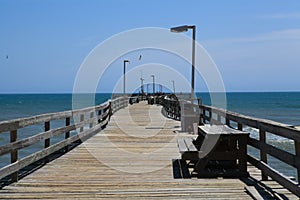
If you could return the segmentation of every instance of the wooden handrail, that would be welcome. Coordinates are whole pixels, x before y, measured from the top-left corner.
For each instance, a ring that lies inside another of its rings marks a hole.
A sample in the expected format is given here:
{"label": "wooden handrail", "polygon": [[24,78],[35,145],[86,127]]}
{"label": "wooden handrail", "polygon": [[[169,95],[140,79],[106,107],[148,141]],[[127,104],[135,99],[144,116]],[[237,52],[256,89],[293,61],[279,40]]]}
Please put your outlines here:
{"label": "wooden handrail", "polygon": [[[0,179],[1,179],[11,174],[12,183],[18,181],[18,171],[43,158],[48,163],[48,156],[57,151],[63,148],[66,153],[69,149],[69,145],[84,138],[88,138],[102,129],[105,128],[109,121],[112,114],[118,110],[127,106],[128,104],[128,99],[123,97],[116,98],[118,99],[110,100],[97,106],[79,109],[77,110],[43,114],[30,117],[23,118],[5,121],[0,122],[0,134],[3,133],[10,132],[10,142],[1,146],[0,147],[0,156],[10,153],[11,155],[11,164],[5,166],[0,169]],[[26,138],[18,140],[18,130],[22,128],[44,123],[45,131]],[[18,151],[42,141],[45,141],[44,149],[33,153],[21,159],[18,159]],[[50,129],[51,121],[56,120],[61,120],[65,119],[64,125],[54,129]],[[65,134],[64,139],[53,144],[50,143],[50,139],[61,134]],[[70,132],[77,129],[81,130],[71,136]],[[71,118],[75,119],[71,122]]]}
{"label": "wooden handrail", "polygon": [[[199,104],[200,114],[200,119],[199,124],[205,123],[216,124],[225,124],[234,128],[241,130],[247,126],[248,127],[254,128],[259,130],[259,139],[252,138],[250,137],[246,144],[257,149],[260,151],[260,158],[258,159],[248,154],[247,157],[247,161],[262,171],[262,180],[266,180],[270,177],[289,190],[293,193],[300,197],[300,188],[299,184],[300,178],[300,130],[297,129],[289,125],[269,120],[252,117],[244,115],[223,109]],[[267,154],[283,162],[297,170],[297,174],[298,182],[292,180],[288,177],[282,174],[268,165]],[[277,147],[267,143],[266,134],[270,133],[293,141],[295,148],[295,154],[293,154]],[[168,114],[173,114],[175,110],[180,110],[180,103],[173,104],[174,100],[168,99],[161,102]],[[231,126],[232,122],[236,125]]]}
{"label": "wooden handrail", "polygon": [[166,96],[155,97],[158,98],[159,98],[159,104],[163,106],[165,110],[167,116],[177,120],[178,119],[179,121],[181,117],[180,106],[180,101],[179,103],[178,99],[174,99],[164,98]]}
{"label": "wooden handrail", "polygon": [[90,112],[95,111],[102,110],[108,108],[109,104],[110,103],[106,102],[98,106],[85,108],[71,111],[67,111],[52,113],[48,113],[24,118],[16,119],[5,121],[0,122],[0,133],[7,132],[5,131],[15,130],[26,127],[32,125],[44,122],[49,121],[57,120],[69,117],[78,116],[81,114]]}
{"label": "wooden handrail", "polygon": [[[247,155],[248,162],[258,168],[262,171],[262,180],[268,179],[268,176],[298,196],[300,196],[300,188],[298,183],[289,179],[288,177],[282,174],[268,165],[267,155],[270,155],[292,167],[294,167],[297,171],[298,181],[299,183],[300,178],[300,145],[300,130],[292,127],[286,124],[275,122],[275,121],[246,116],[233,112],[222,109],[204,105],[199,105],[200,109],[202,110],[200,120],[204,122],[208,121],[209,123],[216,124],[220,124],[224,123],[230,126],[232,121],[238,126],[235,127],[241,130],[245,127],[249,127],[254,128],[259,130],[259,139],[251,138],[248,139],[248,145],[254,147],[260,151],[260,159],[255,158],[251,155]],[[288,152],[267,143],[266,138],[266,133],[269,133],[289,139],[294,141],[295,146],[295,154]],[[212,116],[218,116],[215,118]]]}
{"label": "wooden handrail", "polygon": [[208,111],[216,114],[231,121],[237,122],[244,125],[258,129],[262,129],[267,132],[268,132],[284,137],[297,141],[300,141],[300,132],[299,130],[294,128],[289,125],[277,122],[270,120],[262,119],[248,116],[242,115],[241,114],[210,106],[202,105],[201,107],[204,111]]}

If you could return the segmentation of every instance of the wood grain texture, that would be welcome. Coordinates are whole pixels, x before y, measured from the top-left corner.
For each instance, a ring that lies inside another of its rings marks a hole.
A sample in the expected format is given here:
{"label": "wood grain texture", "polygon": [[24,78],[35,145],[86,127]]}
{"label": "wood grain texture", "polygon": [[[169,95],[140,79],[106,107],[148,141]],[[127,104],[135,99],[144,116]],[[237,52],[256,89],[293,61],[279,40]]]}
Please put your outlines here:
{"label": "wood grain texture", "polygon": [[[180,158],[180,154],[177,145],[177,139],[185,134],[177,132],[180,128],[180,122],[163,117],[161,113],[161,107],[156,105],[148,105],[142,102],[120,110],[113,115],[107,128],[97,134],[63,156],[47,164],[43,167],[19,181],[0,190],[0,199],[125,199],[239,199],[253,199],[246,193],[245,186],[248,182],[238,179],[173,179],[172,160]],[[286,190],[273,182],[272,188],[280,189],[280,193],[291,199],[297,199]],[[247,166],[252,173],[260,177],[259,171],[252,167]],[[259,192],[265,190],[260,187]],[[254,180],[251,184],[257,185]]]}
{"label": "wood grain texture", "polygon": [[225,118],[226,118],[226,123],[228,126],[227,121],[234,121],[244,125],[263,130],[266,132],[268,132],[300,142],[300,130],[289,125],[277,122],[270,120],[263,119],[247,116],[237,113],[219,108],[217,108],[209,106],[201,105],[201,108],[209,112],[212,112]]}
{"label": "wood grain texture", "polygon": [[30,117],[23,118],[10,120],[6,121],[1,121],[0,124],[0,134],[4,132],[12,130],[16,130],[22,128],[32,125],[46,122],[47,121],[62,119],[70,117],[78,116],[85,113],[89,112],[98,111],[102,109],[105,109],[109,107],[109,102],[105,102],[105,103],[94,107],[90,107],[82,109],[60,112],[43,114]]}

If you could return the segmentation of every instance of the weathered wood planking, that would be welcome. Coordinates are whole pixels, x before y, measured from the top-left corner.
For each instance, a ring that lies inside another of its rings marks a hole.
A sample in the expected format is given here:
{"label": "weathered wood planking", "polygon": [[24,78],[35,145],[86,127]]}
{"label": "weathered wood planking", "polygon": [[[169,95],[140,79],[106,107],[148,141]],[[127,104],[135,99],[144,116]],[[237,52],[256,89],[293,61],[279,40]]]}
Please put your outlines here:
{"label": "weathered wood planking", "polygon": [[[132,105],[125,109],[120,110],[112,116],[111,121],[105,130],[103,130],[71,151],[59,158],[49,163],[42,168],[24,178],[18,182],[10,185],[0,190],[0,199],[97,199],[101,198],[118,199],[124,198],[131,199],[151,199],[155,198],[166,199],[253,199],[247,194],[245,189],[246,183],[238,179],[173,179],[172,160],[180,157],[177,145],[177,138],[183,136],[190,137],[174,131],[179,128],[180,122],[164,118],[160,113],[161,107],[154,105],[147,105],[143,103]],[[272,188],[280,188],[280,193],[291,199],[297,199],[286,190],[282,189],[277,183],[272,182]],[[259,172],[253,168],[249,167],[253,174],[260,176]],[[130,116],[131,120],[127,120]]]}
{"label": "weathered wood planking", "polygon": [[[68,150],[68,145],[80,139],[92,136],[93,132],[97,131],[106,126],[112,113],[112,105],[117,109],[121,109],[123,106],[127,106],[127,98],[120,97],[120,98],[108,101],[98,106],[63,112],[45,114],[24,118],[0,122],[0,133],[9,130],[10,132],[10,143],[0,146],[0,156],[9,153],[11,154],[11,164],[5,166],[0,169],[0,180],[10,174],[13,182],[18,181],[18,171],[23,168],[43,158],[46,163],[49,161],[49,155],[59,150],[64,147],[67,152]],[[44,121],[44,132],[19,140],[17,140],[18,136],[18,128],[21,128],[33,125]],[[37,152],[33,152],[32,154],[21,159],[18,159],[18,151],[41,141],[44,141],[44,149]],[[50,130],[51,119],[52,120],[60,119],[65,116],[66,127],[62,127]],[[53,145],[51,145],[50,139],[60,134],[65,134],[65,139]],[[80,128],[79,134],[75,135],[70,138],[70,131],[77,129],[75,128]],[[84,132],[84,126],[89,124],[89,129]],[[70,123],[71,116],[75,119],[73,124]],[[80,122],[76,122],[78,117],[80,118]],[[98,113],[95,117],[95,112]]]}

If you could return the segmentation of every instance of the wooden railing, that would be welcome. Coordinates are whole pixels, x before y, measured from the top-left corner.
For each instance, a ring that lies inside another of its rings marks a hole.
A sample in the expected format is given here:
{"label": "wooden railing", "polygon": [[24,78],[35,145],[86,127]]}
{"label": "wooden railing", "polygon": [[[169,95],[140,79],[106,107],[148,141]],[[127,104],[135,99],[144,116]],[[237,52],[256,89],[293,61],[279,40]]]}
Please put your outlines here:
{"label": "wooden railing", "polygon": [[120,97],[118,98],[117,98],[112,101],[111,102],[111,108],[112,114],[113,114],[119,110],[128,106],[129,98],[127,97]]}
{"label": "wooden railing", "polygon": [[[50,161],[48,156],[56,152],[63,149],[66,153],[69,149],[69,145],[77,141],[84,140],[90,137],[97,132],[106,127],[112,114],[118,110],[127,106],[129,102],[127,98],[120,97],[116,99],[108,101],[100,105],[76,110],[53,113],[42,114],[36,116],[0,122],[0,134],[8,133],[10,136],[10,140],[7,144],[3,144],[0,147],[0,157],[6,154],[10,154],[11,163],[5,166],[0,169],[0,179],[11,175],[11,181],[14,182],[18,181],[19,171],[20,170],[42,159],[46,162]],[[32,153],[22,158],[19,158],[19,151],[23,149],[31,146],[40,142],[43,142],[45,147],[40,150]],[[23,138],[21,134],[21,129],[36,126],[44,126],[44,131],[26,138]],[[51,129],[52,122],[56,122],[60,121],[61,126]],[[53,138],[57,136],[61,136],[64,135],[61,140],[54,142]],[[21,139],[18,139],[18,135]]]}
{"label": "wooden railing", "polygon": [[180,120],[181,116],[181,111],[180,102],[176,99],[165,98],[165,96],[159,96],[157,101],[154,101],[157,103],[163,106],[165,110],[167,116],[174,119],[179,120]]}
{"label": "wooden railing", "polygon": [[[262,171],[262,180],[267,180],[269,177],[276,181],[283,186],[298,196],[300,196],[300,188],[298,183],[300,180],[300,130],[297,129],[284,124],[279,123],[269,120],[261,119],[247,116],[221,109],[209,106],[201,105],[200,108],[202,114],[200,118],[203,123],[220,124],[226,124],[229,126],[242,130],[247,127],[258,129],[259,133],[258,139],[250,137],[248,140],[248,145],[258,150],[260,154],[260,158],[258,159],[248,154],[247,157],[247,161]],[[279,172],[268,165],[268,156],[271,156],[283,162],[297,170],[298,182],[292,180],[288,177]],[[293,141],[294,145],[295,153],[291,153],[270,144],[269,145],[267,139],[266,134],[273,134]]]}
{"label": "wooden railing", "polygon": [[[260,158],[256,158],[248,153],[247,157],[247,161],[262,171],[262,180],[268,180],[268,177],[276,181],[284,187],[291,191],[293,193],[300,197],[300,189],[299,185],[300,177],[300,130],[297,129],[288,125],[269,120],[261,119],[247,116],[215,107],[198,104],[200,111],[200,119],[199,124],[203,124],[207,123],[214,124],[225,124],[233,128],[241,130],[248,128],[253,128],[258,130],[258,139],[251,137],[248,138],[247,145],[258,150]],[[295,169],[296,169],[298,182],[272,168],[268,163],[268,156],[271,156],[290,166]],[[291,140],[294,145],[294,154],[283,149],[268,143],[267,134],[271,134],[282,137],[287,140]],[[162,101],[162,104],[169,115],[179,117],[180,119],[180,103],[177,101],[167,99]]]}

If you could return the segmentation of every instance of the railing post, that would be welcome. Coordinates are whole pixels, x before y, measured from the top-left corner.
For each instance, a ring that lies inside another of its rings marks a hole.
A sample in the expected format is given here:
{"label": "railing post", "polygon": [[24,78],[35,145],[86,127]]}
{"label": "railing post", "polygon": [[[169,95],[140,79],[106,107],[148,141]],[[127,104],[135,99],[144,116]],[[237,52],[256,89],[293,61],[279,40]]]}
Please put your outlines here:
{"label": "railing post", "polygon": [[240,123],[238,123],[238,130],[242,130],[241,131],[243,130],[243,125]]}
{"label": "railing post", "polygon": [[[94,122],[92,122],[89,124],[89,128],[92,128],[94,126]],[[90,119],[94,118],[94,112],[91,112],[90,115]]]}
{"label": "railing post", "polygon": [[[44,124],[44,128],[45,132],[50,130],[50,121],[46,121]],[[50,138],[46,139],[45,138],[44,147],[44,148],[48,148],[50,145]],[[46,156],[44,162],[47,163],[49,162],[49,158],[50,157]]]}
{"label": "railing post", "polygon": [[[69,126],[70,124],[70,117],[67,117],[65,122],[65,126]],[[67,131],[65,134],[65,139],[68,139],[70,136],[70,131]],[[69,147],[68,144],[65,148],[65,152],[68,152],[69,151]]]}
{"label": "railing post", "polygon": [[97,120],[98,118],[98,123],[101,123],[102,119],[101,112],[103,110],[99,110],[98,113]]}
{"label": "railing post", "polygon": [[174,117],[174,115],[175,111],[174,113],[175,107],[175,102],[174,102],[170,100],[168,101],[167,114],[167,115],[172,117],[173,119]]}
{"label": "railing post", "polygon": [[173,118],[177,118],[176,113],[176,102],[175,99],[172,103],[172,108],[171,106],[172,114]]}
{"label": "railing post", "polygon": [[203,124],[207,123],[206,122],[206,112],[204,108],[202,110]]}
{"label": "railing post", "polygon": [[[260,129],[259,132],[259,136],[260,142],[265,143],[266,143],[266,132],[264,130]],[[267,164],[268,163],[267,160],[267,156],[266,152],[265,152],[262,150],[260,150],[260,155],[261,161],[262,161]],[[268,176],[264,174],[263,170],[262,172],[262,180],[266,181],[267,179],[268,181]]]}
{"label": "railing post", "polygon": [[[70,117],[67,117],[66,119],[65,126],[69,126],[70,124]],[[69,138],[70,136],[70,131],[67,131],[65,134],[65,139]]]}
{"label": "railing post", "polygon": [[[300,155],[300,142],[298,141],[294,141],[295,145],[294,143],[295,147],[295,153],[298,158]],[[300,182],[300,170],[298,167],[297,170],[298,182]]]}
{"label": "railing post", "polygon": [[[10,131],[10,141],[11,143],[17,141],[17,130],[14,130]],[[18,150],[14,150],[12,151],[11,152],[11,163],[13,163],[17,161],[18,159]],[[11,176],[12,182],[17,182],[18,180],[18,171],[14,172]]]}
{"label": "railing post", "polygon": [[227,122],[225,122],[227,126],[230,126],[230,120],[227,118],[225,118],[225,121]]}
{"label": "railing post", "polygon": [[[80,122],[84,121],[84,114],[81,114],[80,117]],[[83,132],[84,128],[84,124],[80,129],[80,132]]]}
{"label": "railing post", "polygon": [[181,108],[180,103],[181,102],[177,101],[175,103],[175,108],[176,118],[180,120],[181,118]]}
{"label": "railing post", "polygon": [[109,109],[108,107],[109,111],[109,121],[113,113],[112,107],[113,105],[111,101],[109,103]]}
{"label": "railing post", "polygon": [[173,113],[174,107],[174,105],[172,101],[170,100],[169,99],[168,103],[167,107],[168,105],[167,109],[166,107],[167,115],[173,118],[174,116],[174,111]]}
{"label": "railing post", "polygon": [[217,114],[217,120],[219,123],[220,125],[221,123],[221,115],[219,114]]}
{"label": "railing post", "polygon": [[209,123],[212,124],[213,124],[212,117],[212,111],[210,109],[209,114]]}

